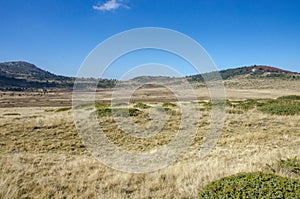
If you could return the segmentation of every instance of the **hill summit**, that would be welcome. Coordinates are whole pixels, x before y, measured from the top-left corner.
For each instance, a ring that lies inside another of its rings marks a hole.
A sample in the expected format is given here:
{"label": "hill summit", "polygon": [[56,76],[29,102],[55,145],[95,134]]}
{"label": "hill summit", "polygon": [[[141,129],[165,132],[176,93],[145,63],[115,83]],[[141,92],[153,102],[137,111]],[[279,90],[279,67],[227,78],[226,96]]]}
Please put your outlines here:
{"label": "hill summit", "polygon": [[8,62],[0,63],[0,76],[8,78],[22,79],[26,79],[28,81],[44,81],[65,80],[69,80],[70,78],[63,76],[53,74],[47,71],[43,70],[39,68],[33,64],[27,62],[21,61],[17,61],[13,62]]}
{"label": "hill summit", "polygon": [[[233,68],[219,71],[220,74],[223,80],[232,79],[232,78],[244,76],[244,78],[275,78],[296,79],[300,79],[300,73],[294,72],[289,71],[270,66],[260,65],[254,65],[252,66],[246,66],[237,68]],[[196,74],[198,75],[187,76],[188,80],[190,81],[194,81],[203,82],[204,80],[201,74]]]}

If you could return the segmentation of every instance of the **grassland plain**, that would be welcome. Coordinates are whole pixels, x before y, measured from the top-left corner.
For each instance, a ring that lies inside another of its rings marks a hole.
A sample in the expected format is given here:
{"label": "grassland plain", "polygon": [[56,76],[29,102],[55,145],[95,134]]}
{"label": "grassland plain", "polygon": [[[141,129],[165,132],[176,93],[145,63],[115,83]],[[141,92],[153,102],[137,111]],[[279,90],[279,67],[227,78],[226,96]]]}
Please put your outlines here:
{"label": "grassland plain", "polygon": [[[209,183],[220,178],[241,172],[261,171],[270,170],[281,176],[299,178],[299,174],[280,169],[275,166],[278,161],[296,157],[299,158],[300,152],[300,115],[277,115],[261,111],[257,104],[260,100],[245,101],[241,99],[234,99],[227,102],[226,113],[226,119],[222,134],[217,144],[210,154],[201,160],[198,154],[207,131],[210,127],[210,113],[209,102],[205,101],[188,103],[198,103],[201,117],[198,124],[198,130],[191,146],[173,165],[154,172],[143,174],[133,174],[121,172],[105,166],[96,161],[86,149],[79,136],[73,123],[72,112],[69,107],[8,107],[0,109],[0,126],[1,130],[0,155],[0,198],[197,198],[200,189]],[[144,127],[152,123],[148,117],[151,107],[160,106],[167,112],[168,118],[166,123],[161,132],[148,139],[133,138],[125,134],[115,125],[114,120],[108,111],[98,117],[103,130],[110,141],[122,149],[137,153],[147,152],[169,143],[178,127],[180,115],[179,109],[180,103],[149,102],[144,104],[138,103],[129,104],[134,110],[138,109],[137,115],[133,115],[133,119],[137,125]],[[95,113],[104,108],[109,108],[104,105],[99,105]]]}

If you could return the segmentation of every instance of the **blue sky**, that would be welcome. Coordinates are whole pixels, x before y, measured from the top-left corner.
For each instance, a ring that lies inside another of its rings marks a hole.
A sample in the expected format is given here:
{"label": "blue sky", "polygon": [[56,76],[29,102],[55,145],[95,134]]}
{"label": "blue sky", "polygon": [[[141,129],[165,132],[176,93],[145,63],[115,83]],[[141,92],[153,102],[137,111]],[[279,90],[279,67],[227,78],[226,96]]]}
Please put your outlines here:
{"label": "blue sky", "polygon": [[[284,0],[109,0],[102,1],[88,0],[0,0],[0,62],[22,60],[30,62],[44,69],[57,74],[75,76],[81,63],[90,52],[101,42],[113,35],[133,28],[148,27],[160,27],[172,29],[187,35],[194,39],[202,45],[210,55],[219,69],[229,68],[257,64],[264,64],[300,72],[300,1]],[[186,76],[195,72],[181,61],[175,62],[172,56],[150,51],[151,57],[157,57],[156,62],[175,64],[172,66]],[[120,64],[114,66],[117,70],[111,70],[107,75],[108,79],[116,77],[115,71],[127,70],[136,63],[149,62],[147,58],[147,52],[142,52],[143,56],[138,55],[116,63]]]}

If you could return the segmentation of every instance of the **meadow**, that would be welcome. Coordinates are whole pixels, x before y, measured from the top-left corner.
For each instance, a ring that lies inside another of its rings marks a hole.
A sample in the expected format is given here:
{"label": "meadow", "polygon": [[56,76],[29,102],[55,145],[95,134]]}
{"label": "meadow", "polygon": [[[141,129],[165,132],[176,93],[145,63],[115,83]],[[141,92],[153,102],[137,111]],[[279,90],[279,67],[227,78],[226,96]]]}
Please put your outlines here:
{"label": "meadow", "polygon": [[[300,129],[300,123],[299,96],[280,97],[279,90],[274,99],[273,94],[269,95],[248,93],[249,97],[240,96],[236,93],[226,101],[226,117],[222,133],[216,145],[206,157],[200,159],[199,151],[211,123],[210,112],[212,104],[209,100],[187,101],[183,103],[196,105],[200,113],[200,120],[196,123],[197,131],[192,143],[179,159],[169,166],[153,172],[138,174],[122,172],[106,166],[97,161],[86,148],[76,129],[73,119],[72,107],[64,104],[57,106],[34,106],[20,107],[6,106],[0,109],[0,125],[1,129],[0,154],[0,198],[200,198],[199,193],[206,185],[222,178],[243,172],[259,172],[270,173],[293,179],[299,179]],[[96,115],[103,131],[110,142],[124,150],[136,153],[143,153],[158,149],[169,143],[175,136],[174,132],[178,131],[181,114],[179,108],[182,102],[151,102],[131,102],[126,110],[122,104],[118,107],[114,107],[118,117],[126,117],[131,116],[133,121],[142,128],[149,126],[152,122],[149,116],[149,111],[154,108],[158,111],[163,111],[167,116],[166,123],[159,133],[147,139],[136,138],[123,133],[116,125],[112,113],[112,109],[109,105],[99,101],[95,107],[83,106],[77,109],[86,109],[93,108],[93,114]]]}

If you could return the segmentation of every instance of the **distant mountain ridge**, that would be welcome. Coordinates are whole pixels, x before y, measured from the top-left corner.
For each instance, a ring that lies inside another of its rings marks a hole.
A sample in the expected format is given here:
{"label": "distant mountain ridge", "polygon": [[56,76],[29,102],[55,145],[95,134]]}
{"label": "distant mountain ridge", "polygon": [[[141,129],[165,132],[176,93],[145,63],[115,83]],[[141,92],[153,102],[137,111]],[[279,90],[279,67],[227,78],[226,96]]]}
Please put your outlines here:
{"label": "distant mountain ridge", "polygon": [[[39,68],[33,64],[22,61],[16,61],[12,62],[6,62],[0,63],[0,90],[9,90],[24,91],[42,89],[52,89],[63,88],[72,89],[76,77],[68,77],[54,74]],[[300,80],[300,73],[285,70],[274,67],[261,65],[254,65],[252,66],[248,66],[223,70],[219,71],[220,74],[223,80],[231,79],[237,77],[245,76],[245,78],[283,78],[287,79]],[[161,76],[140,76],[127,81],[128,83],[133,82],[149,83],[157,81],[160,82],[168,82],[172,84],[180,84],[181,78]],[[110,88],[114,87],[117,81],[116,80],[85,78],[79,78],[84,88],[88,87],[99,81],[98,87],[103,88]],[[203,76],[200,74],[184,77],[191,82],[204,82]]]}

